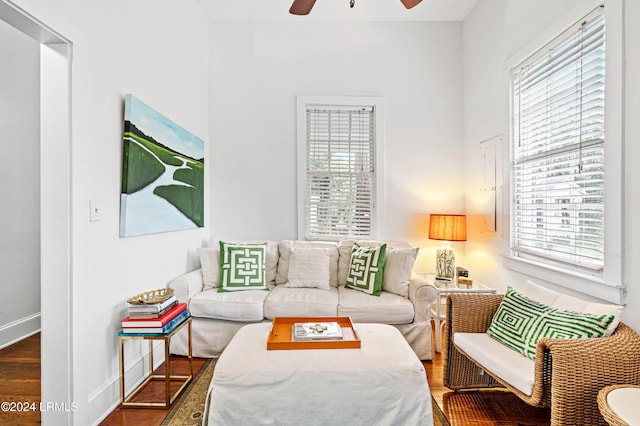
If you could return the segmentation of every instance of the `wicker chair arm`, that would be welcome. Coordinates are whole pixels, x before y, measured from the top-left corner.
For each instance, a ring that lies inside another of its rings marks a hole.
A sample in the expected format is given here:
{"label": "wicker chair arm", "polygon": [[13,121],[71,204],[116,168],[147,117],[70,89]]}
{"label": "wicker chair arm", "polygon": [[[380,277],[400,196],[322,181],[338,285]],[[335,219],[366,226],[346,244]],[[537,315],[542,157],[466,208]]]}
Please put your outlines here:
{"label": "wicker chair arm", "polygon": [[[546,386],[549,390],[538,389],[544,392],[544,399],[551,402],[553,416],[558,416],[557,421],[551,420],[554,425],[574,418],[576,424],[593,424],[594,419],[602,419],[596,403],[598,392],[605,386],[623,383],[640,385],[640,336],[622,322],[612,336],[607,337],[583,339],[542,339],[538,342],[536,360],[544,359],[544,362],[536,362],[535,387]],[[543,379],[548,380],[543,385]]]}

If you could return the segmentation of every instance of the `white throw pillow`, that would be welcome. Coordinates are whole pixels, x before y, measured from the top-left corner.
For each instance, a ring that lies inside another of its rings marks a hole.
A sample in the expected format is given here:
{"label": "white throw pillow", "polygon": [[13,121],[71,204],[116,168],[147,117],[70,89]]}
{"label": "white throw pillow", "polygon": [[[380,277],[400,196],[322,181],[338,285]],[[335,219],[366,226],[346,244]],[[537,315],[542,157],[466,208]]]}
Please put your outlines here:
{"label": "white throw pillow", "polygon": [[219,286],[220,271],[219,266],[220,257],[219,252],[219,248],[198,248],[197,250],[199,255],[202,272],[203,282],[203,291],[210,290]]}
{"label": "white throw pillow", "polygon": [[420,248],[403,249],[405,248],[391,248],[387,250],[383,277],[382,290],[407,298],[409,295],[409,283],[412,273],[413,268],[419,249]]}
{"label": "white throw pillow", "polygon": [[319,248],[294,248],[291,252],[289,260],[288,277],[288,281],[285,287],[292,287],[317,288],[330,290],[330,257],[327,249]]}
{"label": "white throw pillow", "polygon": [[338,265],[338,249],[337,244],[332,242],[312,241],[301,241],[285,240],[278,243],[280,257],[278,261],[275,283],[279,285],[288,283],[288,276],[289,262],[292,250],[298,248],[319,248],[326,249],[330,257],[330,285],[333,287],[337,287],[338,283],[337,275]]}

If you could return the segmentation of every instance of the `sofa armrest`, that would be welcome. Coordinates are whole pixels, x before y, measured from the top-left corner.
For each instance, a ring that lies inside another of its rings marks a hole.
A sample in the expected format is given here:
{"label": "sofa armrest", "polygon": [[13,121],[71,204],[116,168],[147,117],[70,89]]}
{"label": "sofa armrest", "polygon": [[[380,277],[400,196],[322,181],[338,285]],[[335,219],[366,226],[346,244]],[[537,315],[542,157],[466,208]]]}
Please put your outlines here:
{"label": "sofa armrest", "polygon": [[430,320],[431,310],[431,305],[436,302],[437,294],[434,286],[416,274],[413,274],[409,282],[409,298],[414,306],[414,322],[425,322]]}
{"label": "sofa armrest", "polygon": [[536,350],[535,383],[532,396],[540,395],[543,404],[551,406],[552,415],[562,416],[552,420],[552,424],[559,424],[569,418],[577,424],[593,424],[594,419],[600,419],[597,403],[598,392],[605,386],[622,383],[640,385],[640,336],[622,322],[610,337],[575,339],[556,339],[544,338],[539,341]]}
{"label": "sofa armrest", "polygon": [[174,290],[174,294],[180,303],[181,302],[188,303],[191,297],[203,291],[203,284],[202,271],[200,268],[193,271],[179,276],[170,281],[168,286]]}

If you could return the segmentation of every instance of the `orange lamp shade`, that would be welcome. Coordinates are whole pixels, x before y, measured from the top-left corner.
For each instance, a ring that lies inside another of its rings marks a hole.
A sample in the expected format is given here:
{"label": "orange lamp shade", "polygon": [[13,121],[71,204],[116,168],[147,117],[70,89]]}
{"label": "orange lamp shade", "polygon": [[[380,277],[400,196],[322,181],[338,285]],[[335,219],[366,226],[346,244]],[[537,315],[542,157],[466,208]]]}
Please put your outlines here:
{"label": "orange lamp shade", "polygon": [[429,239],[451,241],[467,241],[466,230],[466,215],[433,214],[430,215],[429,230]]}

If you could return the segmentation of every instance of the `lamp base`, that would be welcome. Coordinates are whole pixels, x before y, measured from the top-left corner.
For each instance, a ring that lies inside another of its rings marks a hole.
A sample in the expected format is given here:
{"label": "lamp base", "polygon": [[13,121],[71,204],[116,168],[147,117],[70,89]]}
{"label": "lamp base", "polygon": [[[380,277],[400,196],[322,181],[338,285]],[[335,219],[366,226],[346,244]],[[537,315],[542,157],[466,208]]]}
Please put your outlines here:
{"label": "lamp base", "polygon": [[453,281],[454,277],[455,265],[455,254],[454,250],[448,242],[444,242],[437,250],[436,255],[436,279],[443,280],[448,280]]}

